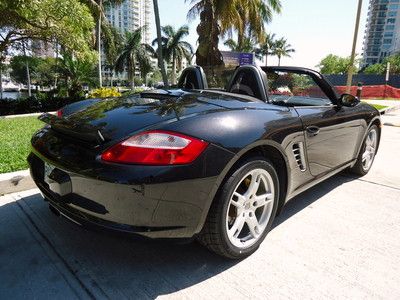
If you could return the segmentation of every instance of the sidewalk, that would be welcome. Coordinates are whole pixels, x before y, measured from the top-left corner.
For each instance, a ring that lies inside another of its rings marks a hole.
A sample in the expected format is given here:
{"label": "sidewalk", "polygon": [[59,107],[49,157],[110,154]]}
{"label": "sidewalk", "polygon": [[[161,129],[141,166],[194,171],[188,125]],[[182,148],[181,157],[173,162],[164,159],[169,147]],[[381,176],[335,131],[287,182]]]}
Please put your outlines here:
{"label": "sidewalk", "polygon": [[153,241],[123,237],[100,232],[86,230],[50,212],[37,189],[0,197],[0,299],[156,299],[384,299],[400,299],[399,275],[400,271],[400,220],[400,175],[397,171],[400,167],[396,154],[400,152],[400,128],[386,126],[382,132],[382,142],[371,172],[362,178],[354,178],[344,172],[318,185],[289,202],[282,213],[276,220],[272,231],[255,254],[241,261],[224,260],[195,243],[182,245],[159,241]]}
{"label": "sidewalk", "polygon": [[387,126],[391,126],[400,127],[400,110],[393,110],[389,112],[388,112],[381,116],[382,124]]}

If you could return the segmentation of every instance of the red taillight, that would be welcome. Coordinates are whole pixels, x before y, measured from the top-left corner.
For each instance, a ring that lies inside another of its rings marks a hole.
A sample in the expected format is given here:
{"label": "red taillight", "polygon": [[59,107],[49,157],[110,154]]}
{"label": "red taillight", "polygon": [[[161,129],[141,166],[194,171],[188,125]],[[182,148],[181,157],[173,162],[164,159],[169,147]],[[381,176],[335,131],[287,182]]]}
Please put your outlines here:
{"label": "red taillight", "polygon": [[57,117],[62,118],[63,114],[63,113],[62,109],[58,109],[60,110],[57,110]]}
{"label": "red taillight", "polygon": [[161,131],[149,131],[134,136],[108,149],[101,155],[101,159],[109,162],[154,165],[170,165],[185,164],[193,162],[204,150],[208,144],[207,142],[183,135],[176,133]]}

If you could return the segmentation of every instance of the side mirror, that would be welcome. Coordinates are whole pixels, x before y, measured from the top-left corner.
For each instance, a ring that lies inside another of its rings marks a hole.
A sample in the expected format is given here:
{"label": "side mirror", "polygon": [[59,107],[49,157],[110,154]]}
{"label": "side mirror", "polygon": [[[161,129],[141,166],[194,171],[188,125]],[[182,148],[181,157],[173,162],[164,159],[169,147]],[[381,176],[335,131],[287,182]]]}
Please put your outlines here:
{"label": "side mirror", "polygon": [[337,103],[341,106],[349,107],[353,107],[357,105],[360,101],[358,98],[350,94],[346,94],[346,93],[342,95],[341,95],[339,99],[339,103]]}

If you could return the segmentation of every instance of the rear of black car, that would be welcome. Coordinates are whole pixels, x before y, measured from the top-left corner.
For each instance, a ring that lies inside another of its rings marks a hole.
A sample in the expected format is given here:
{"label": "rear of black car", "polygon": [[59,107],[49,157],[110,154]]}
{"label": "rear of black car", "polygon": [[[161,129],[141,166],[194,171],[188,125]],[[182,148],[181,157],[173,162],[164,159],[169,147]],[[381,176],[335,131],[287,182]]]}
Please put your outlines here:
{"label": "rear of black car", "polygon": [[[201,230],[201,221],[208,210],[209,195],[214,187],[217,176],[233,154],[210,143],[193,162],[187,164],[167,165],[152,165],[130,164],[106,161],[101,156],[106,150],[130,136],[146,130],[162,129],[162,124],[178,121],[174,110],[161,116],[155,101],[147,101],[152,105],[134,102],[113,99],[108,101],[93,104],[89,107],[62,118],[47,116],[41,118],[48,124],[32,137],[32,151],[28,159],[32,177],[46,199],[54,210],[79,224],[100,226],[121,231],[131,232],[154,238],[189,238]],[[191,103],[184,104],[187,113],[192,115],[199,111],[213,109],[212,105]]]}

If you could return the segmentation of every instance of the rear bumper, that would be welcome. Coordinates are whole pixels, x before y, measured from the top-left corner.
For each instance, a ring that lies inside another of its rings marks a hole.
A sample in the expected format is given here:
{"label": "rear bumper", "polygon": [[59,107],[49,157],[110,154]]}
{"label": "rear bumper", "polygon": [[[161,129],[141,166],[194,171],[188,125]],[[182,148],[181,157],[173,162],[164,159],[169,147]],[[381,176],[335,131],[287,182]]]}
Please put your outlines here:
{"label": "rear bumper", "polygon": [[[28,159],[32,178],[43,194],[49,200],[50,204],[68,218],[79,224],[88,225],[124,232],[133,233],[152,238],[191,238],[203,228],[201,222],[209,207],[209,195],[215,184],[217,176],[169,182],[140,183],[136,184],[128,183],[120,183],[120,176],[113,181],[106,181],[69,171],[64,169],[58,165],[52,170],[49,176],[45,176],[44,165],[45,160],[52,165],[52,161],[37,153],[31,153]],[[129,169],[135,166],[128,166]]]}

